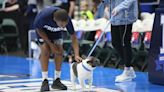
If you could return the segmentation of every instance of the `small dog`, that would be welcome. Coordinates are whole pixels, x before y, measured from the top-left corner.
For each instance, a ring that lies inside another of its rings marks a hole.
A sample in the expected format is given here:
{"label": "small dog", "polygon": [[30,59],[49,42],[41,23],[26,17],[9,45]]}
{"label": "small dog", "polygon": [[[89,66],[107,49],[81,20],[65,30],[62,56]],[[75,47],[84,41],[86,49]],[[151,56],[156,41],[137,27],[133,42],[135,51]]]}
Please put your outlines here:
{"label": "small dog", "polygon": [[92,87],[93,75],[93,71],[96,67],[97,66],[100,64],[100,61],[94,57],[90,56],[92,57],[85,58],[87,59],[82,60],[82,62],[78,63],[79,62],[74,62],[70,64],[70,72],[71,80],[73,87],[73,89],[76,89],[76,78],[77,78],[82,88],[84,89],[86,88],[86,84],[85,81],[88,80],[89,86],[90,89]]}

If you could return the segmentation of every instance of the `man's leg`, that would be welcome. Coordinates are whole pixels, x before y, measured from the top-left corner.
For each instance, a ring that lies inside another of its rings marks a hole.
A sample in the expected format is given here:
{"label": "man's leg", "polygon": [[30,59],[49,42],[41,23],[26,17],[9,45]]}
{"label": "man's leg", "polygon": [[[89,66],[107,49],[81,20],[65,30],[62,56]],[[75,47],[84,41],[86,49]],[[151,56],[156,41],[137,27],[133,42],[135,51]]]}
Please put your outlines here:
{"label": "man's leg", "polygon": [[50,90],[49,87],[48,78],[47,80],[48,76],[48,65],[50,53],[50,49],[48,45],[45,43],[44,43],[39,47],[41,48],[41,52],[40,59],[42,70],[42,76],[43,80],[41,88],[41,92],[45,91],[49,91]]}
{"label": "man's leg", "polygon": [[54,79],[60,78],[61,72],[61,68],[63,57],[63,49],[62,45],[56,45],[58,52],[57,50],[57,54],[56,52],[54,58],[56,68],[55,66],[55,73],[53,74],[55,74],[54,78],[55,77]]}
{"label": "man's leg", "polygon": [[[48,65],[50,53],[50,49],[48,45],[44,43],[44,44],[40,46],[41,50],[40,61],[41,62],[42,72],[48,72]],[[45,77],[46,79],[46,76],[41,76],[44,78]]]}
{"label": "man's leg", "polygon": [[54,43],[55,47],[54,45],[56,51],[55,52],[57,53],[54,53],[54,59],[56,68],[55,66],[54,78],[54,81],[52,85],[52,88],[57,89],[63,90],[67,90],[67,87],[63,84],[60,82],[61,70],[62,63],[63,57],[63,43],[61,39],[57,40],[55,40]]}

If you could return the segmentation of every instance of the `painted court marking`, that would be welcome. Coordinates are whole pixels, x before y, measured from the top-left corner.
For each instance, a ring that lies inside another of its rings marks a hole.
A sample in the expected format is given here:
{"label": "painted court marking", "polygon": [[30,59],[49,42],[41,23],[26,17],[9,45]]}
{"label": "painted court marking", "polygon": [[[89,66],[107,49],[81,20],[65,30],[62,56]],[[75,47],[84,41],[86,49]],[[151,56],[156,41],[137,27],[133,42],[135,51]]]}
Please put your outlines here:
{"label": "painted court marking", "polygon": [[[42,79],[22,79],[20,80],[14,80],[0,81],[0,92],[40,92],[40,88]],[[52,90],[47,92],[121,92],[118,90],[116,90],[104,88],[100,88],[94,87],[91,89],[86,89],[82,90],[80,87],[80,85],[78,85],[76,86],[76,90],[70,89],[72,88],[71,83],[72,82],[68,81],[62,80],[62,84],[63,83],[69,88],[67,89],[69,90],[65,91],[50,89]],[[52,80],[50,77],[49,82],[51,84],[52,84]]]}

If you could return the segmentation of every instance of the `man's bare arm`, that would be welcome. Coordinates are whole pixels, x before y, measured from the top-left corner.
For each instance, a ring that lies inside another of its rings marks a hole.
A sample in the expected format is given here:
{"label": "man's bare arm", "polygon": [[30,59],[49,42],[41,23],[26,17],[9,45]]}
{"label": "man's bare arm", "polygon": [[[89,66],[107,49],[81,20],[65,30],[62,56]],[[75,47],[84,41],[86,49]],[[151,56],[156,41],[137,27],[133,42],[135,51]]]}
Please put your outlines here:
{"label": "man's bare arm", "polygon": [[79,56],[79,47],[78,40],[75,33],[71,35],[72,44],[75,55],[75,59],[78,63],[79,62],[83,59]]}

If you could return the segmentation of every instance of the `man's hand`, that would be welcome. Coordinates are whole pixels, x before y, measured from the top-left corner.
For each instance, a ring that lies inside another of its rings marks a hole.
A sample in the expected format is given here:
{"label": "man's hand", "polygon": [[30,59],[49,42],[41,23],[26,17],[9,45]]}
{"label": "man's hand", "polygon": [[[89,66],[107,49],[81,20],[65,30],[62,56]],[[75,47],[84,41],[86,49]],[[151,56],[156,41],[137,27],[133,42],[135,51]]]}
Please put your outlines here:
{"label": "man's hand", "polygon": [[80,62],[82,61],[82,58],[80,56],[76,56],[75,54],[75,61]]}

